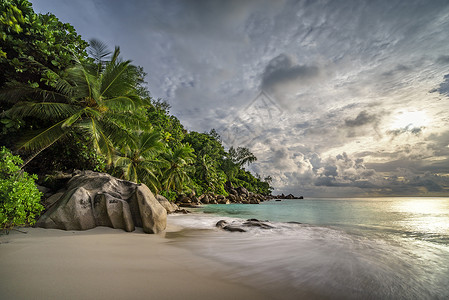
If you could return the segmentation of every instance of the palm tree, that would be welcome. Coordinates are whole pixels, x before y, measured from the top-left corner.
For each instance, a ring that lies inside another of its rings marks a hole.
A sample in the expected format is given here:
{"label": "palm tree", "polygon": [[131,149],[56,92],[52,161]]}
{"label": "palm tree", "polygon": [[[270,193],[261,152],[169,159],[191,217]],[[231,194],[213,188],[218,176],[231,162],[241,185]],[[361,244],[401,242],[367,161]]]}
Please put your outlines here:
{"label": "palm tree", "polygon": [[214,162],[208,154],[204,154],[200,156],[199,156],[197,160],[196,174],[202,181],[206,183],[208,188],[212,190],[214,190],[217,183],[217,171]]}
{"label": "palm tree", "polygon": [[239,168],[243,167],[246,164],[250,165],[249,164],[254,162],[257,161],[257,157],[247,148],[243,147],[239,147],[236,149],[233,147],[231,147],[228,152],[228,156],[232,161],[233,162],[239,166]]}
{"label": "palm tree", "polygon": [[188,167],[194,162],[194,158],[193,149],[190,145],[186,144],[180,144],[173,149],[166,152],[161,155],[168,162],[168,166],[163,172],[163,182],[164,188],[168,191],[172,189],[178,192],[182,191],[184,184],[190,181],[190,177],[188,175]]}
{"label": "palm tree", "polygon": [[22,84],[15,84],[1,92],[0,99],[11,101],[16,104],[4,114],[12,119],[30,117],[46,121],[51,120],[53,125],[32,134],[31,138],[27,138],[20,144],[19,149],[36,151],[27,162],[71,131],[80,131],[91,137],[92,143],[96,151],[104,155],[111,164],[115,146],[131,139],[131,130],[146,128],[141,118],[135,117],[139,107],[148,104],[137,96],[136,90],[139,79],[139,70],[128,61],[122,61],[119,57],[120,50],[117,46],[109,61],[96,60],[96,63],[82,62],[75,57],[75,64],[60,75],[55,73],[41,65],[42,70],[51,80],[52,89],[33,88]]}
{"label": "palm tree", "polygon": [[153,130],[134,135],[133,144],[123,146],[117,154],[114,160],[114,165],[121,170],[121,178],[138,183],[144,183],[155,193],[159,192],[160,188],[160,183],[157,177],[161,175],[161,170],[166,164],[165,160],[160,160],[156,158],[159,153],[164,150],[164,145],[161,141],[160,133]]}

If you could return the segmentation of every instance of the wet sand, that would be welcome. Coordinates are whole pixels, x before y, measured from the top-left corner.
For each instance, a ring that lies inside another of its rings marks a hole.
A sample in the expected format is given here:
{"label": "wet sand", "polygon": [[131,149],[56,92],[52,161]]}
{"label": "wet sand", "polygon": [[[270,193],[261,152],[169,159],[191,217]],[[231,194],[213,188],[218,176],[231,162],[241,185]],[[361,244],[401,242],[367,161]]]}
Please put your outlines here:
{"label": "wet sand", "polygon": [[[196,255],[188,250],[171,245],[170,239],[164,238],[164,234],[158,235],[143,234],[140,228],[131,233],[104,227],[99,227],[86,231],[69,231],[35,228],[23,228],[26,234],[11,230],[9,235],[0,235],[0,299],[228,299],[270,299],[266,295],[253,288],[226,279],[220,273],[222,266],[218,263]],[[172,226],[166,231],[172,233],[179,229]]]}

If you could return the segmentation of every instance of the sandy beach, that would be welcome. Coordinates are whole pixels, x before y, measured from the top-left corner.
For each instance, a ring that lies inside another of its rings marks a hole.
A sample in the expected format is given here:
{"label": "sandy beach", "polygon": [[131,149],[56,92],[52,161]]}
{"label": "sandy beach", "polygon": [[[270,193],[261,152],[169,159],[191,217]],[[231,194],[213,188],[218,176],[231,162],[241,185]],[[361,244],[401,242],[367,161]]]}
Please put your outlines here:
{"label": "sandy beach", "polygon": [[[188,250],[170,245],[170,239],[165,239],[164,234],[156,235],[143,234],[140,228],[131,233],[104,227],[98,227],[88,231],[69,231],[35,228],[22,228],[26,234],[12,230],[9,235],[0,235],[0,299],[267,299],[266,295],[261,294],[255,289],[232,282],[220,276],[220,264],[196,255]],[[173,232],[179,229],[172,226],[165,232]]]}

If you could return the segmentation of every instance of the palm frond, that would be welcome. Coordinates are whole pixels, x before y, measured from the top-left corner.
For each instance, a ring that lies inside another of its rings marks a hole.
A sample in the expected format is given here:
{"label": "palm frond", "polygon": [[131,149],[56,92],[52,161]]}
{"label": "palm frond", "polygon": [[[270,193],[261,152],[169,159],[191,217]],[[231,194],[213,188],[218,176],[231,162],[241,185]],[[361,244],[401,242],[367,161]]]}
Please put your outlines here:
{"label": "palm frond", "polygon": [[91,39],[89,42],[89,46],[87,50],[89,55],[94,59],[95,63],[99,64],[103,64],[108,56],[111,55],[111,51],[109,50],[107,45],[101,41],[100,41],[96,39]]}
{"label": "palm frond", "polygon": [[23,101],[26,99],[35,98],[35,96],[39,94],[36,88],[33,88],[27,84],[22,83],[18,82],[8,84],[0,90],[0,101],[8,103],[16,103],[19,101]]}
{"label": "palm frond", "polygon": [[131,130],[138,131],[138,130],[143,131],[148,131],[152,129],[152,128],[151,124],[144,119],[139,117],[133,114],[126,113],[122,114],[115,113],[113,114],[109,114],[106,116],[109,121],[116,123],[114,124],[119,124]]}
{"label": "palm frond", "polygon": [[105,135],[109,136],[112,144],[117,146],[124,145],[129,145],[131,146],[135,144],[134,137],[135,139],[133,132],[127,129],[126,127],[119,123],[113,122],[115,121],[108,118],[103,118],[100,120],[99,118],[98,122],[101,123],[101,127]]}
{"label": "palm frond", "polygon": [[99,111],[90,107],[86,107],[82,110],[88,115],[90,116],[88,117],[93,117],[99,119],[102,117],[102,113]]}
{"label": "palm frond", "polygon": [[62,76],[58,73],[49,68],[41,63],[33,59],[24,58],[31,64],[39,68],[43,74],[50,74],[53,82],[50,84],[55,90],[55,91],[44,89],[37,88],[36,90],[42,95],[42,99],[46,100],[48,96],[60,96],[64,98],[69,98],[75,94],[75,90],[73,86]]}
{"label": "palm frond", "polygon": [[39,119],[58,119],[70,117],[80,111],[81,109],[80,107],[68,104],[63,103],[45,102],[36,103],[32,102],[27,102],[23,101],[18,103],[12,108],[5,112],[6,115],[13,117],[26,117],[31,116],[35,117]]}
{"label": "palm frond", "polygon": [[152,169],[147,167],[142,166],[138,171],[138,175],[140,179],[140,183],[141,182],[147,185],[150,189],[151,190],[156,193],[160,191],[161,187],[161,184],[158,177]]}
{"label": "palm frond", "polygon": [[135,109],[136,107],[135,101],[131,98],[124,96],[120,96],[114,98],[108,99],[103,101],[103,104],[110,110],[114,112],[118,112],[131,111]]}
{"label": "palm frond", "polygon": [[83,130],[91,136],[93,145],[95,150],[99,153],[103,154],[106,158],[109,165],[111,165],[115,149],[111,140],[111,137],[107,134],[102,126],[101,122],[97,121],[96,119],[92,117],[81,121],[77,123],[77,127]]}
{"label": "palm frond", "polygon": [[101,96],[114,96],[130,90],[134,88],[135,82],[133,78],[130,73],[131,69],[129,67],[131,61],[125,61],[117,64],[110,63],[106,65],[106,67],[101,79]]}
{"label": "palm frond", "polygon": [[111,64],[112,63],[116,63],[118,61],[120,53],[120,47],[116,46],[114,50],[110,59]]}
{"label": "palm frond", "polygon": [[158,153],[159,152],[163,149],[163,144],[161,141],[160,133],[156,131],[152,130],[154,131],[146,132],[142,133],[139,138],[140,144],[141,155],[145,157],[152,156]]}
{"label": "palm frond", "polygon": [[71,126],[80,119],[85,110],[81,109],[76,113],[71,116],[65,120],[66,121],[62,124],[62,128],[66,128]]}
{"label": "palm frond", "polygon": [[[18,149],[33,150],[39,150],[47,147],[52,144],[67,133],[62,127],[62,124],[67,120],[63,120],[44,130],[38,131],[38,133],[32,132],[25,136],[25,141],[20,141]],[[33,136],[30,138],[26,137],[28,136]]]}
{"label": "palm frond", "polygon": [[131,161],[128,157],[124,156],[115,156],[113,162],[116,167],[122,168],[130,164],[131,162]]}
{"label": "palm frond", "polygon": [[22,101],[27,101],[34,100],[50,102],[67,102],[67,95],[64,94],[57,91],[52,91],[40,88],[34,88],[27,84],[18,82],[13,82],[15,83],[10,83],[1,89],[0,94],[0,102],[11,103],[16,103]]}

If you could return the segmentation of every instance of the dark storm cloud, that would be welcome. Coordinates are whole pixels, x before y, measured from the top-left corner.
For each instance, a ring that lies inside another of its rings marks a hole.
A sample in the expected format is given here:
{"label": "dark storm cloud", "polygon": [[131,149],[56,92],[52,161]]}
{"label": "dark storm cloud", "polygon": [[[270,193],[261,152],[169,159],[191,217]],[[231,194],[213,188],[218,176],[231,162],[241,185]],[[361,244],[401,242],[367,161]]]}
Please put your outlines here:
{"label": "dark storm cloud", "polygon": [[382,75],[388,77],[408,71],[412,70],[411,69],[410,67],[400,64],[398,64],[395,68],[386,72],[382,73]]}
{"label": "dark storm cloud", "polygon": [[444,75],[443,82],[439,84],[439,87],[430,91],[431,92],[437,92],[443,95],[448,96],[449,96],[449,74],[445,74],[447,75]]}
{"label": "dark storm cloud", "polygon": [[444,156],[449,157],[449,131],[447,131],[437,134],[431,134],[428,139],[429,141],[429,148],[430,148],[434,151],[434,155],[437,156]]}
{"label": "dark storm cloud", "polygon": [[282,169],[288,166],[288,161],[290,154],[287,150],[286,148],[280,148],[276,149],[272,149],[271,155],[270,156],[270,160],[276,168]]}
{"label": "dark storm cloud", "polygon": [[324,173],[323,173],[325,177],[334,177],[338,176],[337,167],[335,166],[329,165],[324,168]]}
{"label": "dark storm cloud", "polygon": [[298,129],[304,129],[310,127],[311,124],[308,122],[304,122],[296,124],[293,126]]}
{"label": "dark storm cloud", "polygon": [[[449,172],[449,160],[442,162],[446,167],[437,166],[424,162],[415,162],[411,164],[405,160],[376,165],[374,164],[364,164],[363,159],[354,159],[349,157],[345,152],[327,161],[325,166],[314,180],[313,183],[315,186],[328,187],[348,187],[360,189],[368,194],[387,195],[415,195],[421,193],[433,193],[441,195],[449,191],[449,176],[441,176],[434,173],[435,169],[445,172]],[[386,177],[377,172],[387,172],[392,175]]]}
{"label": "dark storm cloud", "polygon": [[442,176],[426,173],[426,174],[419,176],[411,174],[407,176],[392,176],[384,180],[381,190],[381,194],[388,195],[411,195],[422,194],[424,188],[424,193],[433,193],[439,195],[443,195],[448,192],[449,188],[449,178],[446,176]]}
{"label": "dark storm cloud", "polygon": [[269,90],[275,87],[279,84],[282,84],[294,82],[299,82],[297,83],[305,82],[318,77],[320,73],[320,69],[316,66],[299,65],[294,63],[291,57],[285,54],[281,54],[271,60],[266,67],[262,75],[262,82],[261,86],[263,90]]}
{"label": "dark storm cloud", "polygon": [[355,119],[346,119],[345,121],[345,125],[348,127],[356,127],[363,126],[368,124],[372,124],[378,121],[378,117],[375,115],[367,113],[369,112],[363,111],[359,113]]}
{"label": "dark storm cloud", "polygon": [[394,160],[383,163],[368,163],[365,165],[369,168],[372,168],[379,172],[384,172],[388,173],[397,171],[399,169],[407,169],[416,174],[423,174],[427,172],[438,173],[442,173],[449,174],[449,159],[445,159],[440,161],[428,161],[418,160],[412,161],[408,159],[401,159],[397,160]]}
{"label": "dark storm cloud", "polygon": [[439,56],[436,62],[439,64],[449,64],[449,55],[443,55]]}
{"label": "dark storm cloud", "polygon": [[424,127],[420,127],[406,126],[408,127],[392,130],[388,130],[386,133],[392,136],[392,138],[396,137],[400,135],[410,133],[408,134],[419,135],[423,132]]}

